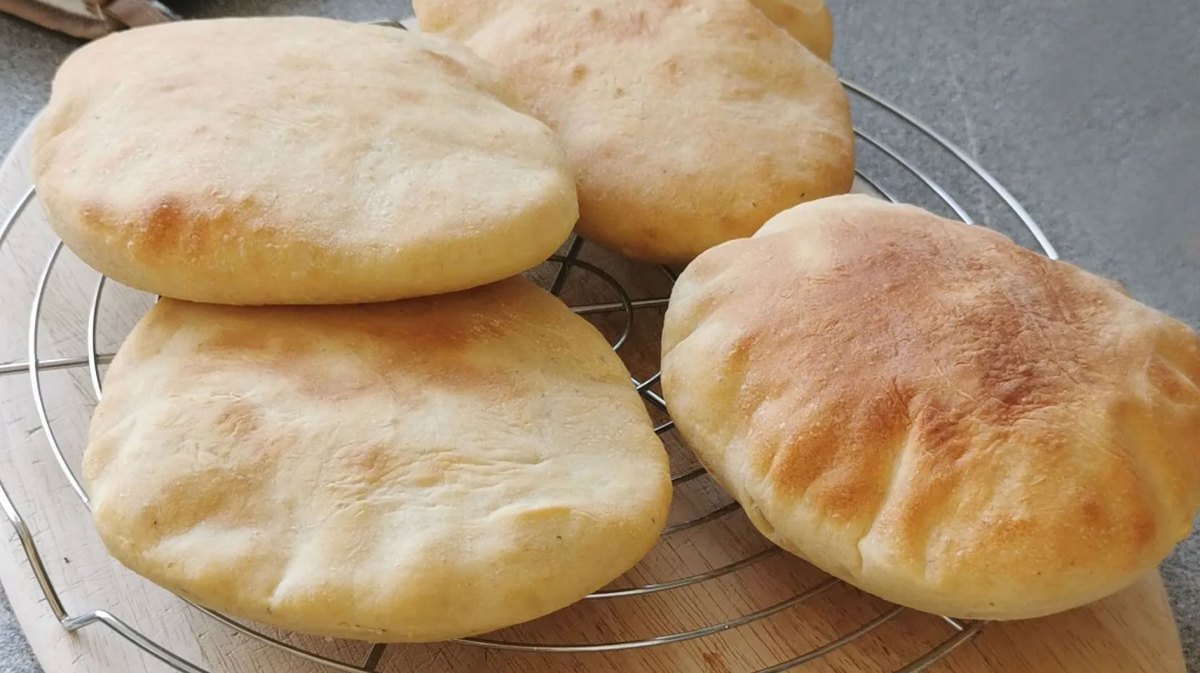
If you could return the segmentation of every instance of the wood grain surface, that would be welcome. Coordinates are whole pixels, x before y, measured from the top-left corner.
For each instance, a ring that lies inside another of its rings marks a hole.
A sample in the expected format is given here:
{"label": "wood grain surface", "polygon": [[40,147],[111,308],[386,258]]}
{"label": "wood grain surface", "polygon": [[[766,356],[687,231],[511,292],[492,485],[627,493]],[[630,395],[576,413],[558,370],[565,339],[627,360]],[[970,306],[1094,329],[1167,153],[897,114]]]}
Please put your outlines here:
{"label": "wood grain surface", "polygon": [[[828,578],[800,560],[777,551],[738,571],[691,586],[645,596],[586,601],[548,617],[487,636],[492,639],[538,643],[597,643],[642,639],[699,628],[782,605],[772,616],[701,638],[632,651],[573,654],[534,654],[455,644],[386,647],[378,663],[379,671],[548,673],[553,671],[749,673],[819,650],[884,615],[891,617],[867,634],[798,668],[805,671],[869,673],[898,670],[958,633],[940,618],[894,607]],[[331,670],[253,639],[123,569],[106,555],[89,522],[88,514],[56,463],[24,367],[0,367],[0,414],[5,428],[0,477],[33,534],[50,576],[70,614],[106,609],[154,640],[209,671],[228,673],[301,673]],[[1091,606],[1039,620],[984,625],[980,633],[927,670],[948,673],[1181,673],[1184,669],[1175,627],[1157,573],[1123,592]],[[37,360],[47,363],[86,355],[89,313],[99,277],[65,249],[45,275],[56,242],[35,199],[0,250],[0,363],[14,365],[29,361],[29,323],[39,279],[46,277],[37,330]],[[51,613],[15,535],[7,534],[0,555],[0,578],[36,654],[49,673],[139,673],[169,669],[98,623],[69,634]],[[663,582],[721,567],[770,548],[737,510],[666,536],[647,558],[613,587]],[[69,466],[77,469],[95,395],[86,365],[43,370],[40,377],[46,417]],[[97,352],[110,355],[152,300],[150,296],[110,283],[103,288],[96,323]],[[661,268],[625,261],[588,244],[580,256],[611,273],[634,299],[666,296],[670,281]],[[635,310],[630,337],[621,354],[640,380],[655,372],[661,309]],[[704,476],[678,485],[671,523],[686,522],[731,502]],[[371,657],[370,644],[309,637],[256,626],[271,636],[356,667]],[[29,187],[27,132],[0,169],[0,215],[9,212]],[[571,305],[614,302],[618,295],[606,281],[577,267],[564,284],[563,297]],[[696,465],[671,432],[664,434],[676,475]],[[626,323],[623,312],[590,316],[613,338]],[[548,280],[559,268],[551,262],[534,273]],[[790,606],[792,597],[824,587],[823,591]]]}

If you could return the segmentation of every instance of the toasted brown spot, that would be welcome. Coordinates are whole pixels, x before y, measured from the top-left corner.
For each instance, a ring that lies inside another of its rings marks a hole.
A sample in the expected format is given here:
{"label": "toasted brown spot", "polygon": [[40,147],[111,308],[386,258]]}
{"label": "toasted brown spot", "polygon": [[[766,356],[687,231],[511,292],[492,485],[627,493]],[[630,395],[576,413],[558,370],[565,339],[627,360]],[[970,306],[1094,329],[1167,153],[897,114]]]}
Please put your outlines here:
{"label": "toasted brown spot", "polygon": [[185,228],[189,228],[186,208],[180,199],[164,198],[149,209],[141,226],[133,230],[130,240],[136,255],[143,258],[152,258],[167,249],[178,247],[180,239],[186,236]]}

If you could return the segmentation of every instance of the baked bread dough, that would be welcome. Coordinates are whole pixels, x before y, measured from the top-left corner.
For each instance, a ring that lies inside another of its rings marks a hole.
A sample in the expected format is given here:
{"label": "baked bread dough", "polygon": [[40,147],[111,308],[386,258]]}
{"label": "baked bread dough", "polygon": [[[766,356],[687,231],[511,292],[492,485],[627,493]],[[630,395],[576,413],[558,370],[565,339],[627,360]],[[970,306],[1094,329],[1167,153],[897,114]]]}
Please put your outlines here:
{"label": "baked bread dough", "polygon": [[66,244],[91,266],[129,286],[175,298],[229,304],[358,303],[441,293],[481,285],[519,273],[543,261],[566,239],[577,217],[574,177],[560,145],[549,129],[532,117],[494,70],[458,44],[391,28],[300,17],[173,22],[114,34],[77,50],[60,68],[34,140],[34,180],[53,227]]}
{"label": "baked bread dough", "polygon": [[742,505],[760,531],[784,548],[870,593],[912,608],[964,618],[1001,619],[1033,617],[1071,608],[1111,594],[1151,570],[1188,533],[1200,501],[1200,339],[1189,327],[1128,297],[1115,283],[1023,249],[998,233],[936,217],[915,207],[889,205],[862,195],[825,199],[780,213],[752,238],[728,243],[701,255],[680,277],[671,297],[663,338],[663,387],[676,426],[703,464]]}
{"label": "baked bread dough", "polygon": [[773,22],[788,32],[815,54],[827,61],[831,59],[833,43],[833,31],[832,18],[823,0],[749,0]]}
{"label": "baked bread dough", "polygon": [[753,234],[769,217],[797,203],[848,191],[853,181],[854,147],[848,103],[834,70],[745,0],[690,0],[686,2],[648,2],[637,0],[415,0],[414,5],[422,30],[453,37],[500,67],[538,116],[559,134],[577,173],[580,219],[576,229],[587,238],[635,258],[678,264],[723,241]]}
{"label": "baked bread dough", "polygon": [[654,543],[666,520],[671,490],[666,454],[626,370],[599,332],[556,299],[520,277],[464,292],[403,302],[331,307],[232,307],[162,300],[138,323],[112,364],[91,427],[84,468],[97,529],[112,555],[137,573],[204,606],[295,631],[375,641],[435,641],[493,630],[560,609],[609,582],[633,566]]}

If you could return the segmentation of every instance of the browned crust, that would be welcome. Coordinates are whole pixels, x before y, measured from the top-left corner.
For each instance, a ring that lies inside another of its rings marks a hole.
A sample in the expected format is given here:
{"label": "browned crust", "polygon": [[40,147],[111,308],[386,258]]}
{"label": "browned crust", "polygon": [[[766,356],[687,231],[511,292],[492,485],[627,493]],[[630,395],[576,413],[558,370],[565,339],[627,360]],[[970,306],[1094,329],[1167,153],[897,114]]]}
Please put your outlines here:
{"label": "browned crust", "polygon": [[1124,586],[1157,563],[1187,533],[1200,500],[1200,341],[1189,327],[1131,299],[1109,281],[1022,249],[997,233],[861,197],[839,197],[795,208],[776,217],[755,238],[732,242],[703,255],[682,276],[673,295],[664,336],[664,387],[676,424],[703,460],[736,494],[756,504],[755,514],[777,542],[879,595],[917,607],[969,617],[1025,617],[1075,606]]}

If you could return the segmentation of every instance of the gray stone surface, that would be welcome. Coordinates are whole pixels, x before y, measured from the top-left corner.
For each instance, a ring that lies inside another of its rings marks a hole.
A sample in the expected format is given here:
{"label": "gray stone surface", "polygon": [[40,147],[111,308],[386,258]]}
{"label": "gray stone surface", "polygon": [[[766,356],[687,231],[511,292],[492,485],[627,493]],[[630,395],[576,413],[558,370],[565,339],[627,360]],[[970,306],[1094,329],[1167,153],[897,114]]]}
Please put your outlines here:
{"label": "gray stone surface", "polygon": [[[1131,3],[1124,0],[908,0],[829,0],[839,26],[836,59],[842,74],[912,111],[979,159],[1026,205],[1065,259],[1124,282],[1135,296],[1200,327],[1200,37],[1200,3],[1190,0]],[[7,147],[45,99],[54,67],[76,43],[7,17],[0,17],[0,147]],[[855,113],[860,123],[947,185],[972,214],[1032,245],[1033,241],[999,202],[926,139],[903,129],[859,99]],[[380,1],[339,3],[328,0],[212,0],[173,4],[186,16],[303,13],[369,19],[404,15],[406,3]],[[1192,537],[1163,566],[1191,671],[1200,673],[1200,538]],[[0,670],[21,673],[38,670],[6,607],[0,611]],[[863,149],[860,165],[908,199],[931,204],[931,196],[875,151]]]}

